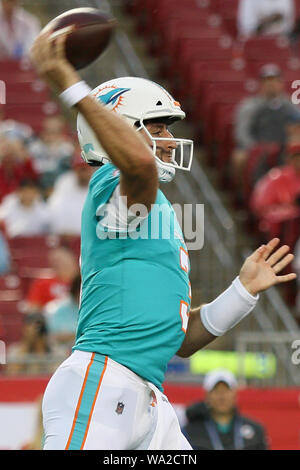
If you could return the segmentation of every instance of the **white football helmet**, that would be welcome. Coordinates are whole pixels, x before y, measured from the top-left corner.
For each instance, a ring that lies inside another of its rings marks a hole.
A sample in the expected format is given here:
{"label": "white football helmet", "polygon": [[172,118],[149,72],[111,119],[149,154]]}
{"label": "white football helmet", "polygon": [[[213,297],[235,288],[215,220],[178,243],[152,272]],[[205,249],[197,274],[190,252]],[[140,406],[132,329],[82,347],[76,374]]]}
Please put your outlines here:
{"label": "white football helmet", "polygon": [[[188,139],[166,138],[153,138],[145,126],[144,121],[160,118],[167,119],[168,124],[185,118],[185,114],[181,109],[180,104],[174,100],[170,94],[161,86],[147,79],[132,77],[121,77],[105,82],[94,89],[91,94],[94,98],[106,106],[126,119],[130,126],[136,126],[138,132],[143,129],[152,141],[152,151],[156,160],[159,176],[159,180],[163,182],[168,182],[172,180],[175,174],[175,169],[181,169],[189,171],[191,167],[193,155],[193,141]],[[91,165],[100,166],[111,161],[109,157],[102,147],[95,134],[83,116],[79,112],[77,122],[77,128],[79,141],[82,151],[82,158]],[[177,148],[173,150],[172,161],[167,163],[159,159],[156,155],[157,141],[175,141]]]}

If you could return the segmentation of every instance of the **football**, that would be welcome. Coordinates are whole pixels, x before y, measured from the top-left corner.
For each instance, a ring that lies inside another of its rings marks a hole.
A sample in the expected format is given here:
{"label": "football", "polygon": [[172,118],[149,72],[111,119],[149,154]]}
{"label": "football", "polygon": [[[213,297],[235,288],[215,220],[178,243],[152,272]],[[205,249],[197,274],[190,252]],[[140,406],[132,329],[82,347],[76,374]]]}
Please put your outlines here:
{"label": "football", "polygon": [[101,55],[106,49],[109,44],[117,24],[115,19],[94,8],[77,8],[65,12],[52,20],[43,28],[42,33],[53,31],[50,37],[54,38],[69,30],[73,27],[74,28],[67,38],[66,43],[66,56],[69,62],[78,70],[83,68],[89,65]]}

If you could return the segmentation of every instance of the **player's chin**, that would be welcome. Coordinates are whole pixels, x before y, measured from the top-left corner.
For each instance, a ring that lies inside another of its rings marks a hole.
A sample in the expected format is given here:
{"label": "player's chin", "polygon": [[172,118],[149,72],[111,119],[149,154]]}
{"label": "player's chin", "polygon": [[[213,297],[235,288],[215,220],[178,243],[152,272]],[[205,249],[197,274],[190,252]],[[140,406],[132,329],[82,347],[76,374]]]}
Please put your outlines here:
{"label": "player's chin", "polygon": [[173,163],[172,158],[172,157],[168,155],[163,155],[165,156],[159,157],[162,162],[165,163]]}

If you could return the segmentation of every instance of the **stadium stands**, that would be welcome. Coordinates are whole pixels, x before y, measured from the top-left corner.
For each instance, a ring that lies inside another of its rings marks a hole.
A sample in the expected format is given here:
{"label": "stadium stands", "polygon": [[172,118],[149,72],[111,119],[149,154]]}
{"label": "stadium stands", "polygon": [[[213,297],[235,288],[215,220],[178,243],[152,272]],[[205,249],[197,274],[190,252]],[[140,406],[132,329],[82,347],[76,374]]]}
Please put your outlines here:
{"label": "stadium stands", "polygon": [[[207,162],[218,166],[217,176],[221,185],[232,188],[233,183],[228,165],[235,142],[232,132],[235,108],[241,99],[257,91],[257,79],[260,68],[267,63],[277,64],[284,72],[286,93],[290,95],[294,92],[293,82],[299,79],[300,65],[300,58],[286,37],[253,37],[242,43],[237,36],[237,13],[239,0],[188,0],[179,3],[175,0],[127,0],[127,9],[136,19],[138,34],[143,34],[148,42],[149,51],[156,56],[159,62],[161,75],[170,81],[173,94],[182,102],[188,118],[195,126],[195,138],[206,150]],[[279,148],[277,144],[270,145],[254,147],[250,152],[244,175],[244,195],[246,203],[245,209],[249,210],[247,200],[263,163],[265,171],[278,163]],[[283,241],[297,239],[300,231],[299,225],[291,224],[288,236],[283,235]],[[296,17],[300,18],[300,4],[296,2]]]}
{"label": "stadium stands", "polygon": [[11,255],[13,263],[13,273],[0,277],[0,321],[2,328],[3,340],[8,344],[20,339],[22,329],[24,310],[24,299],[32,282],[36,279],[48,279],[52,277],[52,271],[49,267],[48,256],[49,250],[58,246],[68,246],[78,258],[80,249],[80,237],[60,237],[50,236],[19,237],[13,238],[8,240]]}
{"label": "stadium stands", "polygon": [[38,78],[36,74],[30,67],[27,61],[4,60],[0,62],[0,79],[6,83],[6,95],[5,118],[23,122],[32,127],[35,132],[39,132],[41,130],[44,117],[58,113],[58,107],[56,103],[52,101],[48,90],[43,82]]}

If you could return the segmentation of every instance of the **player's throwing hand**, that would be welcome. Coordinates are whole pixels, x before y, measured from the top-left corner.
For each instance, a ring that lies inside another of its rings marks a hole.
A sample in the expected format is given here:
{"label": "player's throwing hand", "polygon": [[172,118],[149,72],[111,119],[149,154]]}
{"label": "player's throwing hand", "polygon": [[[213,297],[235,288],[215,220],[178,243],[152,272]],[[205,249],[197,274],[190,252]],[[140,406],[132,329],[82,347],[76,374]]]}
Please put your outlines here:
{"label": "player's throwing hand", "polygon": [[34,43],[30,55],[31,61],[40,77],[47,81],[51,87],[57,87],[62,90],[71,86],[81,80],[79,75],[71,64],[67,61],[65,53],[65,43],[68,35],[72,30],[67,33],[64,33],[54,38],[56,39],[51,38],[51,32],[48,32],[40,34]]}
{"label": "player's throwing hand", "polygon": [[291,247],[284,245],[276,249],[280,241],[278,238],[273,238],[267,245],[263,245],[247,258],[241,269],[239,276],[242,283],[251,294],[254,295],[269,288],[270,287],[279,283],[291,281],[297,277],[295,273],[291,273],[286,275],[278,275],[294,258],[293,254],[289,253]]}

